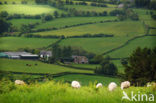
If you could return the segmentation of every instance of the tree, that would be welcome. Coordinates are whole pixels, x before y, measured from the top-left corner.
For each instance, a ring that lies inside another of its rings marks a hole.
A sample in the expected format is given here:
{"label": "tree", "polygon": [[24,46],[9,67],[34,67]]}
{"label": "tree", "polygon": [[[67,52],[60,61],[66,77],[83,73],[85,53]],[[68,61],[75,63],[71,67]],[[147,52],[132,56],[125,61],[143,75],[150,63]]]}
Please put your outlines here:
{"label": "tree", "polygon": [[112,75],[115,75],[113,76],[117,75],[118,71],[116,66],[111,62],[110,63],[110,59],[108,56],[106,59],[105,57],[101,63],[100,62],[100,67],[95,69],[95,71],[94,72],[98,74]]}
{"label": "tree", "polygon": [[0,14],[0,17],[4,18],[8,17],[8,12],[4,11],[3,10]]}
{"label": "tree", "polygon": [[11,24],[7,22],[3,19],[0,18],[0,33],[7,32],[11,25]]}
{"label": "tree", "polygon": [[59,15],[57,11],[55,11],[54,14],[54,15],[56,19]]}
{"label": "tree", "polygon": [[131,83],[132,81],[132,84],[141,86],[146,84],[147,82],[151,82],[156,80],[156,71],[155,73],[156,65],[156,48],[150,49],[146,48],[142,49],[138,47],[132,54],[128,60],[128,64],[124,64],[125,70],[125,79],[130,81]]}

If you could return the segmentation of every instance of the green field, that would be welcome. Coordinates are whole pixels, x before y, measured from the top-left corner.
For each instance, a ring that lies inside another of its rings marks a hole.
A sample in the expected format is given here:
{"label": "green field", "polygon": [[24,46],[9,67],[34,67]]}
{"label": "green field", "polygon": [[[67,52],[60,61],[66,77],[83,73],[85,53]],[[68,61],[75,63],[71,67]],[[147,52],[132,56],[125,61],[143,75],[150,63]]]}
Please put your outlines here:
{"label": "green field", "polygon": [[[95,88],[95,85],[86,86],[82,85],[83,86],[79,89],[75,89],[70,86],[70,84],[57,83],[52,81],[50,81],[45,83],[39,84],[39,83],[23,86],[14,86],[14,84],[9,82],[10,83],[3,86],[2,84],[2,87],[6,89],[3,90],[5,93],[0,94],[0,101],[3,103],[139,103],[137,101],[122,100],[123,94],[123,89],[122,91],[119,85],[114,92],[109,92],[107,87],[105,87],[98,89]],[[153,87],[131,87],[129,88],[124,90],[130,98],[132,98],[131,95],[132,90],[135,95],[136,95],[146,94],[148,97],[149,98],[151,94],[154,95],[156,95],[155,88]],[[144,96],[143,102],[138,101],[141,103],[145,103],[146,96]],[[7,88],[13,88],[11,91],[7,90]],[[2,83],[5,84],[5,82]],[[134,96],[137,97],[139,96]]]}
{"label": "green field", "polygon": [[74,25],[83,23],[94,22],[98,22],[102,21],[113,20],[117,19],[117,17],[111,16],[107,17],[109,16],[105,17],[74,17],[62,18],[54,19],[54,20],[43,23],[35,27],[35,29],[51,28],[53,27],[60,28],[61,27]]}
{"label": "green field", "polygon": [[156,36],[147,36],[145,37],[139,38],[132,41],[127,45],[124,47],[120,49],[116,50],[115,51],[108,54],[110,56],[114,58],[121,58],[130,56],[133,51],[138,47],[143,47],[141,48],[146,47],[151,48],[156,46]]}
{"label": "green field", "polygon": [[[15,2],[17,4],[21,4],[21,1],[24,1],[22,0],[0,0],[3,4],[5,1],[7,1],[8,4],[12,4],[12,2]],[[26,0],[27,2],[27,4],[35,4],[35,1],[34,3],[35,0]]]}
{"label": "green field", "polygon": [[124,71],[125,69],[121,63],[121,61],[119,60],[114,60],[110,61],[113,62],[118,69],[118,73],[120,74],[124,74],[125,72]]}
{"label": "green field", "polygon": [[111,82],[113,81],[117,83],[119,86],[120,84],[120,79],[115,77],[113,79],[113,77],[99,76],[85,75],[78,75],[70,74],[72,75],[67,75],[59,77],[54,78],[54,80],[58,80],[56,81],[62,80],[70,82],[75,81],[73,80],[80,81],[80,84],[85,85],[89,85],[89,83],[99,82],[106,86]]}
{"label": "green field", "polygon": [[52,39],[36,38],[32,38],[16,37],[1,37],[0,40],[0,50],[17,50],[23,48],[31,48],[29,49],[41,48],[46,47],[51,44],[55,43],[58,39]]}
{"label": "green field", "polygon": [[114,34],[116,36],[130,36],[143,35],[145,33],[144,28],[144,27],[141,22],[137,21],[124,21],[120,22],[111,22],[103,23],[91,24],[75,27],[69,28],[58,30],[49,31],[41,32],[34,33],[34,35],[40,35],[44,36],[45,35],[58,35],[71,36],[87,34],[87,33],[94,34],[100,33],[109,34]]}
{"label": "green field", "polygon": [[145,24],[151,27],[156,27],[156,24],[155,26],[156,22],[156,21],[152,19],[150,14],[150,10],[144,9],[134,9],[134,10],[139,16],[140,21],[144,22]]}
{"label": "green field", "polygon": [[79,11],[93,11],[100,12],[107,11],[109,13],[111,11],[117,9],[113,7],[99,7],[91,6],[77,5],[65,5],[66,8],[74,8]]}
{"label": "green field", "polygon": [[14,19],[7,21],[13,24],[12,25],[19,29],[20,29],[21,25],[24,24],[28,24],[41,23],[41,20],[39,19]]}
{"label": "green field", "polygon": [[9,4],[7,5],[0,5],[0,13],[2,11],[6,11],[10,14],[16,14],[14,13],[19,14],[32,15],[41,14],[54,13],[52,12],[59,10],[53,7],[51,7],[47,5],[25,5],[19,4],[13,5]]}
{"label": "green field", "polygon": [[[83,70],[69,68],[61,66],[60,66],[53,64],[48,64],[37,61],[25,60],[20,60],[4,59],[0,59],[0,70],[7,71],[21,72],[30,73],[44,73],[55,74],[65,72],[83,73],[93,73],[93,71]],[[30,67],[25,65],[28,64],[33,65]],[[35,65],[36,63],[37,65],[37,66]]]}
{"label": "green field", "polygon": [[156,29],[150,29],[149,34],[151,34],[154,35],[152,34],[156,35]]}
{"label": "green field", "polygon": [[97,54],[101,54],[110,50],[123,44],[129,39],[131,38],[127,37],[102,37],[104,38],[100,37],[102,38],[71,38],[62,40],[60,43],[61,46],[71,46],[84,49],[85,50],[89,52],[92,52]]}

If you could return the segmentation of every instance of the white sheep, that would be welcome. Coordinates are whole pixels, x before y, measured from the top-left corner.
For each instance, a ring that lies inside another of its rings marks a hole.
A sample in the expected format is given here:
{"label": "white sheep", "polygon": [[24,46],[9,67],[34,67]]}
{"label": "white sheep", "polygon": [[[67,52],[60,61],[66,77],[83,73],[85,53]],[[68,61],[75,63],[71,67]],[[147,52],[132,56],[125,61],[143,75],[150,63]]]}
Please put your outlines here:
{"label": "white sheep", "polygon": [[74,88],[80,88],[81,86],[79,82],[77,81],[72,81],[71,86]]}
{"label": "white sheep", "polygon": [[152,82],[148,82],[147,85],[147,87],[156,86],[156,83]]}
{"label": "white sheep", "polygon": [[96,86],[96,88],[101,88],[103,86],[102,83],[98,83]]}
{"label": "white sheep", "polygon": [[25,85],[25,82],[21,80],[15,80],[15,85]]}
{"label": "white sheep", "polygon": [[115,82],[111,82],[108,87],[109,91],[114,91],[116,89],[117,85]]}
{"label": "white sheep", "polygon": [[122,90],[126,88],[129,88],[130,86],[130,82],[129,81],[125,81],[121,83],[121,88]]}

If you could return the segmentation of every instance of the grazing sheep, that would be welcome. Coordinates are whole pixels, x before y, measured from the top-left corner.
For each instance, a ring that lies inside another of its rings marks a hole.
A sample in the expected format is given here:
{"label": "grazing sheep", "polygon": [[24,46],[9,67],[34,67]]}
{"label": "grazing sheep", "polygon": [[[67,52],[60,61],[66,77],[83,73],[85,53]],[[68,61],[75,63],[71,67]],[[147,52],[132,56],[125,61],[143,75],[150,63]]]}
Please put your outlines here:
{"label": "grazing sheep", "polygon": [[77,81],[72,81],[71,86],[74,88],[80,88],[81,86],[79,82]]}
{"label": "grazing sheep", "polygon": [[25,82],[21,80],[15,80],[15,85],[25,85]]}
{"label": "grazing sheep", "polygon": [[117,85],[115,82],[111,82],[108,87],[109,91],[114,91],[116,89]]}
{"label": "grazing sheep", "polygon": [[121,85],[121,89],[123,90],[125,88],[129,88],[130,86],[130,82],[128,81],[124,81],[126,82],[122,82]]}
{"label": "grazing sheep", "polygon": [[156,83],[152,82],[148,82],[147,85],[147,87],[156,86]]}
{"label": "grazing sheep", "polygon": [[102,87],[102,83],[98,83],[96,86],[96,88],[98,88]]}

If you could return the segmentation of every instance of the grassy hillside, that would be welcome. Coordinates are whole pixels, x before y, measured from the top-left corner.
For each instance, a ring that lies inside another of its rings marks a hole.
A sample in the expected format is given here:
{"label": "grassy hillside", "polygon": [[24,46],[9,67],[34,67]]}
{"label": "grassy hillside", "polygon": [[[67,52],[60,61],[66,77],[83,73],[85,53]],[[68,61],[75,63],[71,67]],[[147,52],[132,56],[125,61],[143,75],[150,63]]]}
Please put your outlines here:
{"label": "grassy hillside", "polygon": [[[21,1],[24,1],[22,0],[0,0],[3,4],[5,1],[7,1],[8,4],[12,4],[12,2],[15,2],[17,4],[21,4]],[[35,4],[35,0],[26,0],[28,4]]]}
{"label": "grassy hillside", "polygon": [[57,10],[58,10],[58,9],[51,7],[47,5],[27,5],[17,4],[15,5],[9,4],[7,5],[0,5],[0,13],[2,11],[6,11],[10,14],[15,14],[13,13],[20,14],[30,15],[43,14],[44,12],[44,14],[48,13],[52,13]]}
{"label": "grassy hillside", "polygon": [[129,44],[122,48],[108,54],[109,55],[112,57],[117,58],[127,57],[130,56],[133,51],[138,47],[143,47],[141,48],[146,47],[151,48],[156,46],[155,44],[156,44],[155,40],[156,42],[156,36],[146,36],[148,37],[144,37],[136,39],[130,42]]}
{"label": "grassy hillside", "polygon": [[75,81],[73,80],[80,81],[81,85],[89,85],[89,83],[99,82],[106,86],[111,82],[113,81],[117,83],[119,86],[120,84],[120,79],[118,78],[113,77],[115,78],[112,77],[100,76],[84,75],[78,75],[74,74],[76,75],[72,74],[71,75],[67,75],[59,77],[54,78],[54,80],[58,80],[56,81],[62,80],[70,82]]}
{"label": "grassy hillside", "polygon": [[[93,73],[93,71],[83,70],[74,69],[60,66],[52,64],[48,64],[37,61],[25,60],[21,60],[5,59],[0,59],[0,70],[7,71],[21,72],[36,73],[48,73],[53,74],[65,72],[69,72],[84,73]],[[30,67],[25,65],[28,64],[33,65]],[[37,66],[35,65],[36,63],[37,65]]]}
{"label": "grassy hillside", "polygon": [[77,5],[65,5],[66,8],[74,8],[79,11],[92,11],[101,12],[105,11],[109,12],[116,9],[117,8],[111,7],[99,7],[91,6]]}
{"label": "grassy hillside", "polygon": [[44,32],[38,32],[33,34],[36,35],[63,35],[68,36],[81,35],[89,33],[92,34],[102,33],[107,34],[114,34],[116,36],[133,36],[140,35],[144,34],[144,27],[141,22],[137,21],[123,21],[121,22],[111,22],[103,23],[91,24],[75,27],[68,28],[59,30],[48,31]]}
{"label": "grassy hillside", "polygon": [[17,50],[21,48],[29,48],[33,49],[38,48],[46,47],[51,44],[55,43],[58,39],[51,39],[37,38],[31,38],[17,37],[1,37],[0,39],[1,47],[0,45],[0,50]]}
{"label": "grassy hillside", "polygon": [[[113,92],[109,92],[107,87],[104,87],[100,89],[95,89],[95,85],[85,86],[81,86],[83,87],[79,89],[75,89],[69,86],[71,85],[69,84],[56,83],[51,81],[41,84],[35,84],[24,86],[12,86],[10,82],[10,87],[14,87],[13,90],[2,94],[0,94],[0,101],[3,103],[122,103],[120,102],[129,103],[135,103],[134,101],[122,100],[123,92],[119,87],[114,91]],[[133,91],[137,96],[139,91],[141,94],[147,94],[149,97],[151,93],[154,95],[156,95],[155,89],[151,87],[152,88],[142,87],[131,87],[131,88],[124,90],[128,95],[129,96],[131,97],[131,92]],[[145,103],[145,99],[144,102],[140,102],[139,103]],[[135,102],[137,103],[139,102],[138,101]]]}
{"label": "grassy hillside", "polygon": [[49,21],[45,23],[43,23],[37,26],[36,27],[35,29],[52,28],[53,27],[60,28],[61,27],[74,25],[83,23],[94,22],[98,22],[102,21],[113,20],[117,19],[117,17],[110,16],[108,17],[75,17],[61,18],[55,19],[51,21]]}
{"label": "grassy hillside", "polygon": [[7,21],[13,24],[13,26],[14,26],[18,28],[19,30],[21,26],[23,24],[29,24],[40,23],[42,21],[39,19],[14,19]]}
{"label": "grassy hillside", "polygon": [[156,29],[150,29],[149,35],[150,34],[151,34],[154,35],[152,34],[156,35]]}
{"label": "grassy hillside", "polygon": [[60,42],[60,45],[63,46],[67,46],[69,45],[74,47],[78,47],[83,49],[89,52],[92,52],[97,54],[101,54],[109,50],[119,46],[126,42],[129,38],[130,39],[129,37],[125,38],[126,37],[104,37],[102,38],[75,38],[65,39]]}

